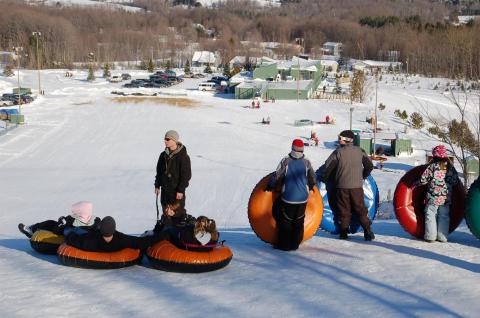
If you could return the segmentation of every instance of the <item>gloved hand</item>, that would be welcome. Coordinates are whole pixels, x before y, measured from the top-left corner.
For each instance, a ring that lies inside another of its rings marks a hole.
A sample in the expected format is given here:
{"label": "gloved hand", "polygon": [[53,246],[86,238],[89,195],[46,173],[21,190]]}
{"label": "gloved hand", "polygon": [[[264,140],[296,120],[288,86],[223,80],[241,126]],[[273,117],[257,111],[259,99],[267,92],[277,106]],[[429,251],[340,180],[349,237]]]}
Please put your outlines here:
{"label": "gloved hand", "polygon": [[65,217],[63,216],[61,216],[58,220],[58,222],[57,220],[59,226],[65,226],[67,222]]}

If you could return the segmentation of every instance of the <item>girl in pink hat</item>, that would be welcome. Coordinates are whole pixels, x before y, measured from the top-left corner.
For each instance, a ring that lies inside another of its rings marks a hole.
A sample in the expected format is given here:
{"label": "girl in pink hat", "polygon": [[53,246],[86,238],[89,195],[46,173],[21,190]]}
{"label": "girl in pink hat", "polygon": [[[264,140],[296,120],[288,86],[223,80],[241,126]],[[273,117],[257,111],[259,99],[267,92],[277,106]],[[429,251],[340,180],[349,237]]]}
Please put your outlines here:
{"label": "girl in pink hat", "polygon": [[18,225],[19,230],[29,238],[38,230],[47,230],[59,235],[64,235],[73,230],[82,232],[82,230],[87,230],[91,227],[99,224],[100,218],[93,216],[93,203],[86,201],[81,201],[72,205],[71,214],[67,216],[60,217],[57,221],[53,220],[49,220],[27,226],[22,223]]}
{"label": "girl in pink hat", "polygon": [[446,147],[442,145],[438,145],[432,149],[432,154],[433,158],[421,177],[419,184],[428,185],[426,197],[425,218],[425,232],[424,237],[425,241],[430,242],[438,241],[443,242],[447,242],[447,238],[449,231],[449,224],[450,220],[449,215],[451,196],[453,186],[459,182],[458,173],[449,159]]}

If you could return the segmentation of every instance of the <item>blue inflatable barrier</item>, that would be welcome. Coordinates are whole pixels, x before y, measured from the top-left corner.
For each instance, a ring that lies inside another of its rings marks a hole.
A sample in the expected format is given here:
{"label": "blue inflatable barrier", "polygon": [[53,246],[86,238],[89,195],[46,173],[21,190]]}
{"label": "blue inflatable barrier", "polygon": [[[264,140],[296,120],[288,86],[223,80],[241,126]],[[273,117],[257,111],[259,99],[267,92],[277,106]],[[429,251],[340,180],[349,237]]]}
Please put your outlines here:
{"label": "blue inflatable barrier", "polygon": [[0,113],[2,113],[10,115],[14,115],[19,114],[18,109],[0,109]]}
{"label": "blue inflatable barrier", "polygon": [[[338,234],[339,232],[338,222],[335,214],[330,206],[328,198],[328,193],[330,193],[334,190],[332,181],[325,184],[319,181],[324,169],[323,165],[316,171],[317,179],[317,186],[319,189],[323,199],[324,208],[322,221],[320,225],[320,228],[333,234]],[[363,186],[364,194],[364,199],[365,205],[368,209],[369,219],[373,222],[376,216],[379,205],[379,193],[377,185],[372,176],[369,176],[364,182]],[[352,214],[351,223],[349,227],[349,233],[356,233],[360,226],[360,224],[356,215]]]}

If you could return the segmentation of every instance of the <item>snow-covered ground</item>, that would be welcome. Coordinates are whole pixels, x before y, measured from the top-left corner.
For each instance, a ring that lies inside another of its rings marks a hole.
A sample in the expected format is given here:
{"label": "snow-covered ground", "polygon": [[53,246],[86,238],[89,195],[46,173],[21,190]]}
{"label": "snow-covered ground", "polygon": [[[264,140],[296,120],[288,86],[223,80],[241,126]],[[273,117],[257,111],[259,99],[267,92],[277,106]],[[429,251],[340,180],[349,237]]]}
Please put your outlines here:
{"label": "snow-covered ground", "polygon": [[[62,70],[42,71],[42,85],[46,95],[21,108],[27,123],[0,136],[0,317],[31,317],[39,314],[66,317],[98,316],[103,317],[206,317],[478,317],[480,290],[480,243],[463,223],[450,237],[449,244],[428,244],[410,237],[394,219],[375,221],[373,227],[378,239],[367,243],[360,232],[344,242],[321,230],[295,252],[281,252],[260,241],[250,229],[247,214],[247,203],[252,189],[260,178],[275,168],[281,158],[288,153],[293,138],[310,136],[311,129],[321,138],[319,147],[307,147],[305,152],[315,168],[321,165],[333,149],[333,143],[340,131],[349,127],[349,103],[316,100],[263,103],[261,109],[249,109],[250,100],[237,100],[196,90],[199,80],[187,79],[182,84],[166,89],[143,89],[149,93],[159,93],[157,97],[114,100],[113,89],[133,92],[99,78],[93,83],[85,82],[86,72],[74,71],[74,78],[65,78]],[[187,191],[187,210],[194,215],[207,215],[215,219],[235,256],[229,266],[216,272],[201,274],[178,274],[153,270],[145,259],[142,265],[120,270],[100,271],[63,267],[54,256],[46,256],[33,252],[24,236],[17,231],[18,222],[31,223],[67,214],[72,203],[82,200],[91,200],[97,216],[113,215],[120,231],[136,235],[153,227],[156,218],[153,183],[157,158],[163,148],[163,135],[169,129],[177,129],[191,157],[193,177]],[[379,118],[388,132],[403,131],[405,125],[392,116],[396,108],[414,112],[419,99],[449,110],[448,102],[440,91],[432,91],[432,83],[442,80],[417,78],[410,84],[393,83],[387,79],[379,84],[379,101],[387,105]],[[379,186],[382,200],[386,200],[405,171],[425,160],[425,152],[435,144],[426,134],[410,130],[406,133],[413,139],[414,155],[388,159],[384,171],[375,170],[373,175]],[[354,105],[353,128],[370,129],[364,119],[374,111],[371,100],[364,105]],[[311,127],[294,127],[295,119],[323,120],[327,114],[336,117],[336,125],[318,125]],[[36,71],[21,71],[22,86],[37,88]],[[16,85],[16,79],[0,77],[0,92],[6,92]],[[271,117],[271,125],[260,125],[262,117]],[[146,77],[147,73],[132,72],[133,77]]]}

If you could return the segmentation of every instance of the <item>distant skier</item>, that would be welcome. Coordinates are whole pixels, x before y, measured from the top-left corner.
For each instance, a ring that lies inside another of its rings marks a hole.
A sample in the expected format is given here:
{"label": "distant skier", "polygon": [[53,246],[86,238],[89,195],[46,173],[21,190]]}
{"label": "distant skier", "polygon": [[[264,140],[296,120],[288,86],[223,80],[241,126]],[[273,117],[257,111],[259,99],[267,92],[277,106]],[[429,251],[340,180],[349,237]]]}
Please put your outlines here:
{"label": "distant skier", "polygon": [[[169,130],[165,135],[164,141],[166,146],[165,150],[161,153],[157,163],[155,182],[155,193],[157,197],[160,193],[160,200],[164,213],[168,205],[179,201],[182,211],[185,211],[185,192],[191,178],[191,167],[190,158],[187,153],[186,147],[179,141],[179,133],[173,130]],[[174,222],[176,217],[181,218],[185,216],[183,215],[168,217],[162,217],[162,223],[167,224]]]}
{"label": "distant skier", "polygon": [[368,216],[368,211],[364,203],[363,180],[367,178],[373,169],[373,165],[370,159],[364,151],[360,147],[353,145],[354,137],[354,133],[350,130],[345,130],[339,134],[338,139],[340,146],[328,158],[325,163],[325,170],[321,181],[326,184],[330,178],[333,179],[335,186],[335,204],[338,210],[339,216],[340,239],[348,239],[348,229],[353,211],[357,214],[361,225],[364,230],[364,236],[365,240],[370,241],[376,237],[371,229],[371,222]]}
{"label": "distant skier", "polygon": [[296,250],[303,239],[305,211],[309,194],[314,188],[316,181],[314,171],[309,160],[303,155],[304,145],[303,141],[299,139],[295,139],[292,144],[291,151],[288,156],[282,159],[276,171],[270,179],[265,191],[271,191],[277,188],[281,188],[281,196],[279,202],[274,203],[273,214],[277,222],[278,234],[278,243],[273,247],[283,250]]}

